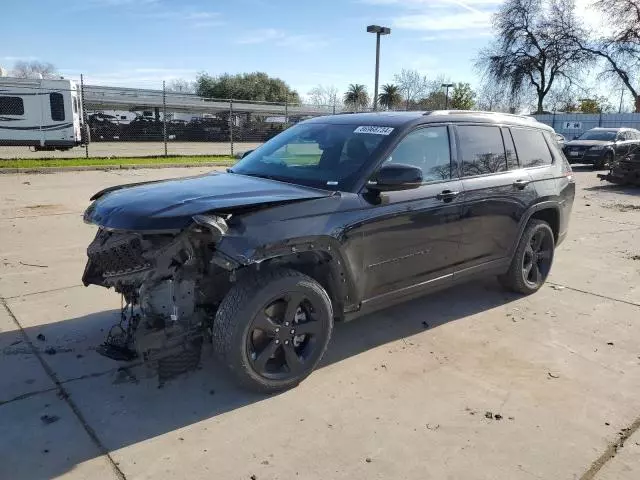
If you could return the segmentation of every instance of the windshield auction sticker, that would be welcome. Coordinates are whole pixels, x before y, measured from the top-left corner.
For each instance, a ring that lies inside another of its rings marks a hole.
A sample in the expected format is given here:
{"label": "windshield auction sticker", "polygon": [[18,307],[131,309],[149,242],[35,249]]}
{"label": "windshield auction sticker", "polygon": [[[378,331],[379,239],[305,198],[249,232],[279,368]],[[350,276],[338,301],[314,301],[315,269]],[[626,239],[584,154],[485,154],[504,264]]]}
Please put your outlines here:
{"label": "windshield auction sticker", "polygon": [[388,135],[393,132],[394,128],[390,127],[378,126],[358,126],[354,131],[354,133],[362,133],[380,135]]}

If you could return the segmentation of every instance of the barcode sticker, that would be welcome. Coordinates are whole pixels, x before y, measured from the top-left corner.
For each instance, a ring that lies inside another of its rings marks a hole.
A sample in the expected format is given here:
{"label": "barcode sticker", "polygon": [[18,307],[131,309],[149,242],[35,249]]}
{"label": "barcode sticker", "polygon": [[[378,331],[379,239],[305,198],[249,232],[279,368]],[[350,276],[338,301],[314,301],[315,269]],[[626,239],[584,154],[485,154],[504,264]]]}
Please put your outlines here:
{"label": "barcode sticker", "polygon": [[388,135],[393,132],[394,128],[393,127],[375,126],[358,126],[354,131],[354,133],[362,133],[380,135]]}

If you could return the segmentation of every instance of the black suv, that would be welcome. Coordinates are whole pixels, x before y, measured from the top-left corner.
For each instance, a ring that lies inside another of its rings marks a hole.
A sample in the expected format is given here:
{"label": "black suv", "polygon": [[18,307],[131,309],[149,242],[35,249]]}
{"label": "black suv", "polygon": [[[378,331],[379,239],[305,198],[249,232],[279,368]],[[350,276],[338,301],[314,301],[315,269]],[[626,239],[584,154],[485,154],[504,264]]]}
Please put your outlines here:
{"label": "black suv", "polygon": [[640,143],[640,131],[630,128],[594,128],[585,132],[577,138],[564,144],[564,152],[570,163],[581,163],[592,164],[595,169],[602,169],[607,166],[611,167],[616,159],[623,158],[636,151]]}
{"label": "black suv", "polygon": [[549,274],[556,246],[565,238],[575,190],[571,169],[559,148],[552,129],[527,117],[477,112],[440,111],[432,112],[346,114],[312,119],[300,123],[273,138],[224,173],[114,187],[97,193],[85,213],[85,221],[101,227],[89,248],[83,283],[115,288],[125,299],[121,323],[112,330],[99,352],[124,361],[139,356],[157,363],[161,379],[198,363],[203,340],[209,340],[222,361],[244,386],[270,393],[295,386],[313,370],[325,352],[335,320],[345,320],[482,275],[497,275],[505,287],[526,295],[538,290]]}

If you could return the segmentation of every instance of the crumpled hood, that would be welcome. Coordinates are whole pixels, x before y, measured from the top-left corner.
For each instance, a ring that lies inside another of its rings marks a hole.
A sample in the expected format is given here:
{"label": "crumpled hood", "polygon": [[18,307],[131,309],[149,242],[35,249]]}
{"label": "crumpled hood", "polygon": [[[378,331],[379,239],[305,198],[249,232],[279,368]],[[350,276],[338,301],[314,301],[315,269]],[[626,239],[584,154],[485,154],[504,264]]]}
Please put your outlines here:
{"label": "crumpled hood", "polygon": [[602,146],[606,146],[614,143],[610,141],[592,140],[573,140],[565,143],[566,147],[575,147],[573,146],[581,147]]}
{"label": "crumpled hood", "polygon": [[276,204],[331,196],[331,192],[266,179],[227,173],[218,174],[214,173],[200,176],[110,188],[98,193],[91,198],[97,198],[86,210],[84,216],[85,221],[109,228],[129,230],[152,230],[181,229],[190,224],[194,215],[217,210],[266,204]]}

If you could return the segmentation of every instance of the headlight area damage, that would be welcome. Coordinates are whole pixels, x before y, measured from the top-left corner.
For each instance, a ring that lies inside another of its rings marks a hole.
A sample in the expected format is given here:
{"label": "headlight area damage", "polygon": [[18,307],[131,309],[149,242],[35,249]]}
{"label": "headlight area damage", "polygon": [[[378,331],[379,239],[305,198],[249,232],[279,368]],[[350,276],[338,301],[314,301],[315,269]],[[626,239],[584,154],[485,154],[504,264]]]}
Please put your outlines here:
{"label": "headlight area damage", "polygon": [[195,215],[193,224],[178,232],[136,232],[116,230],[101,227],[87,250],[88,260],[83,277],[84,286],[92,284],[115,289],[123,298],[120,322],[111,328],[104,343],[97,349],[100,354],[116,360],[130,360],[139,357],[157,366],[160,378],[168,378],[198,365],[202,343],[218,305],[229,288],[230,276],[228,261],[216,254],[216,245],[228,229],[225,218],[214,215]]}

